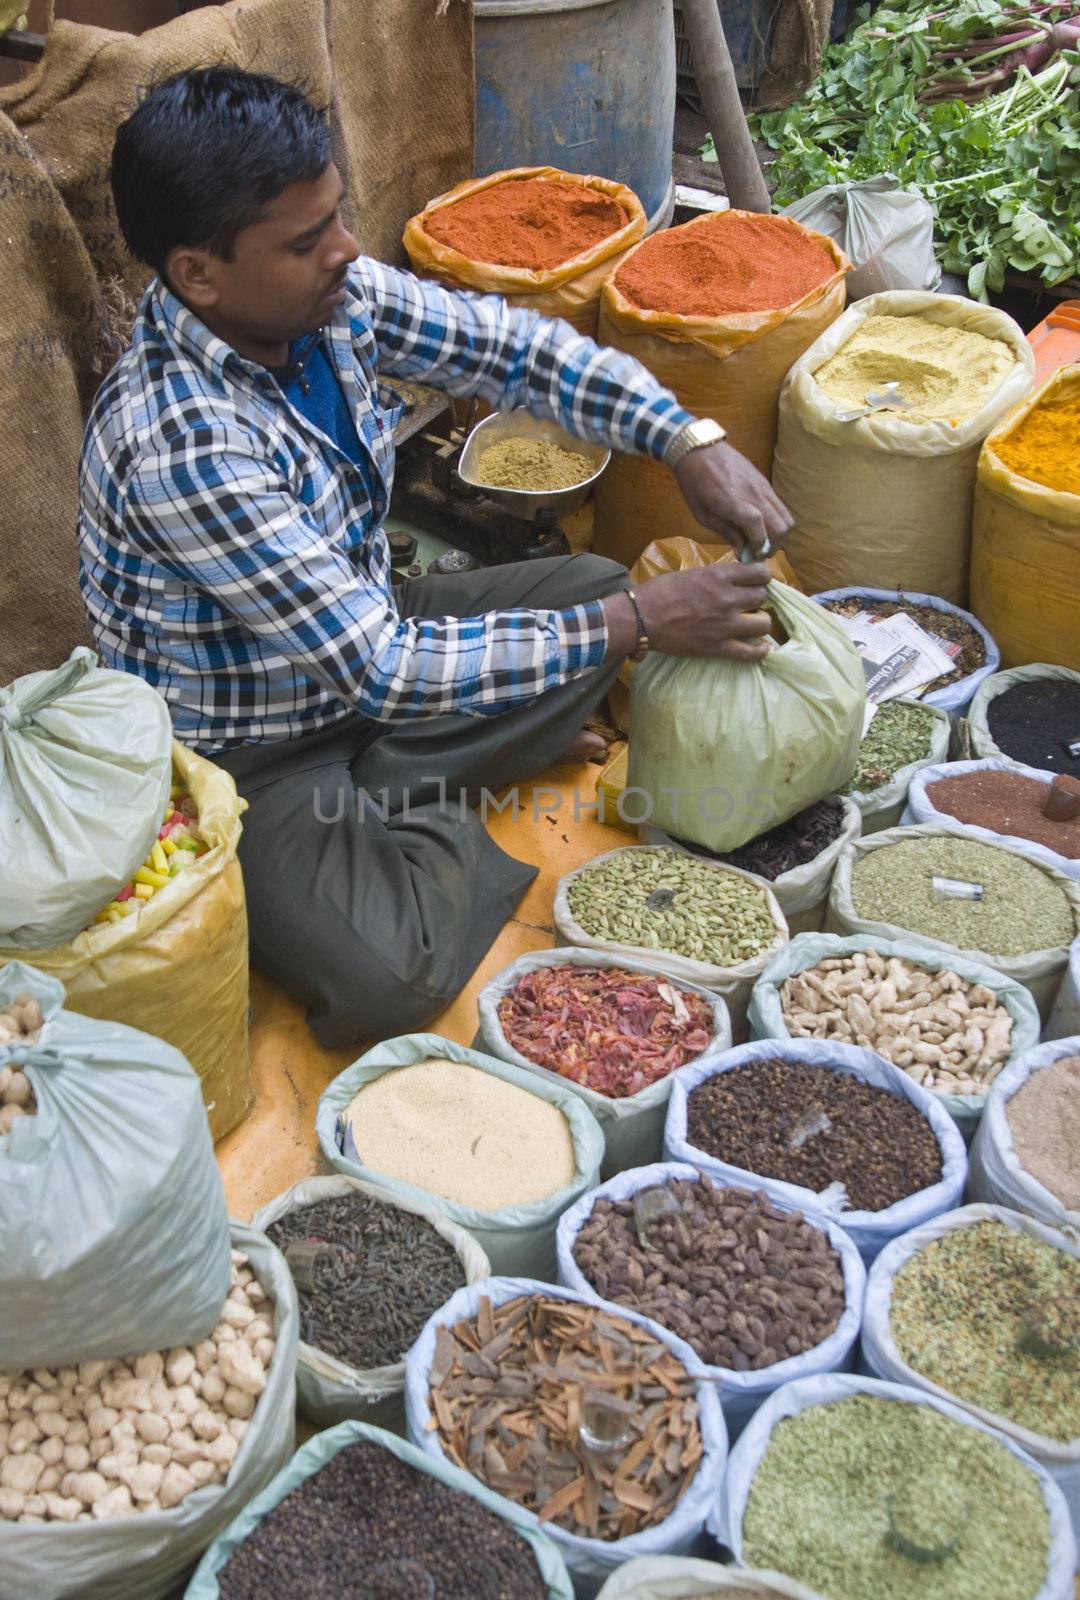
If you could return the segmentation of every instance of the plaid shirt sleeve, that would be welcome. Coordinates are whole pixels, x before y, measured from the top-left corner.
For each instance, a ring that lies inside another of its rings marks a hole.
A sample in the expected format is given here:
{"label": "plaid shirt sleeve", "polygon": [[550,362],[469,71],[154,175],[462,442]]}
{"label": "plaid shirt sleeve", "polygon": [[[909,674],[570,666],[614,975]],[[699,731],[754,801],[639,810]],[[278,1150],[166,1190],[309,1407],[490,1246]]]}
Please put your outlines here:
{"label": "plaid shirt sleeve", "polygon": [[[389,722],[459,711],[479,715],[498,715],[600,663],[606,651],[607,632],[598,600],[565,610],[505,610],[473,618],[401,619],[389,591],[351,562],[267,461],[252,455],[250,438],[234,426],[204,422],[167,449],[144,455],[128,483],[126,517],[127,536],[183,584],[208,595],[265,644],[368,718]],[[206,671],[217,670],[212,641],[203,646]]]}
{"label": "plaid shirt sleeve", "polygon": [[378,262],[364,258],[352,268],[352,286],[367,302],[380,352],[380,369],[390,376],[430,382],[457,397],[480,396],[503,410],[521,406],[559,423],[576,436],[629,453],[648,455],[661,461],[675,436],[693,417],[639,362],[575,332],[569,325],[508,304],[499,296],[453,292]]}

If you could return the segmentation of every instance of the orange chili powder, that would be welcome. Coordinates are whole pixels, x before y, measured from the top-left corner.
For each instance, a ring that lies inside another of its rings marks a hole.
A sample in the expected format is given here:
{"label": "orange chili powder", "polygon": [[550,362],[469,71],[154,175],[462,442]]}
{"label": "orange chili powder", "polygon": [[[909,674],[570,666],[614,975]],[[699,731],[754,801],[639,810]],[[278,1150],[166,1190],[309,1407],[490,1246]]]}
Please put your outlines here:
{"label": "orange chili powder", "polygon": [[684,225],[648,238],[614,276],[617,287],[638,308],[688,316],[712,316],[779,309],[798,301],[837,271],[835,260],[814,238],[785,219],[766,215],[721,213],[706,222]]}
{"label": "orange chili powder", "polygon": [[555,268],[608,238],[626,225],[629,217],[619,202],[602,192],[553,180],[522,179],[506,181],[476,192],[454,204],[439,208],[424,218],[424,229],[433,239],[477,261],[496,265],[542,270]]}
{"label": "orange chili powder", "polygon": [[999,459],[1017,475],[1053,490],[1080,495],[1080,399],[1049,399],[1034,406],[1024,419],[1003,439],[994,443],[992,449]]}

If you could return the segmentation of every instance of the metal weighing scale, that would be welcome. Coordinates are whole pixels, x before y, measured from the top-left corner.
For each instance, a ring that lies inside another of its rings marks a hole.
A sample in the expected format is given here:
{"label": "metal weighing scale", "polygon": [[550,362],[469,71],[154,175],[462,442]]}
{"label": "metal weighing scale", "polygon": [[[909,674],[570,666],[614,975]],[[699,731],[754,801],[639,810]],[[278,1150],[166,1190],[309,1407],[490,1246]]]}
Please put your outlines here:
{"label": "metal weighing scale", "polygon": [[[607,449],[578,440],[555,423],[534,418],[525,410],[493,414],[474,426],[452,427],[448,436],[430,428],[451,407],[448,398],[420,385],[399,386],[409,409],[394,432],[398,452],[390,514],[406,537],[396,539],[395,572],[412,575],[416,560],[406,566],[408,533],[433,535],[451,549],[434,564],[435,571],[452,571],[570,553],[571,547],[557,519],[581,507],[611,457]],[[590,477],[572,488],[554,491],[534,491],[486,487],[479,482],[476,470],[478,455],[490,445],[509,437],[538,438],[588,456],[596,463]]]}

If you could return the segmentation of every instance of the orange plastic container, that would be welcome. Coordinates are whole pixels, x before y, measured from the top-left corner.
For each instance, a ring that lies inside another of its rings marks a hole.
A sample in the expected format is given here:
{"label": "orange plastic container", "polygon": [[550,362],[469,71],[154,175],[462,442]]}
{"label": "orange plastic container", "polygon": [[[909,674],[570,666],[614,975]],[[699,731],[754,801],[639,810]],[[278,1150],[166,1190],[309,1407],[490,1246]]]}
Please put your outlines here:
{"label": "orange plastic container", "polygon": [[1063,302],[1027,335],[1035,355],[1035,383],[1037,387],[1062,366],[1080,362],[1080,300],[1069,300]]}

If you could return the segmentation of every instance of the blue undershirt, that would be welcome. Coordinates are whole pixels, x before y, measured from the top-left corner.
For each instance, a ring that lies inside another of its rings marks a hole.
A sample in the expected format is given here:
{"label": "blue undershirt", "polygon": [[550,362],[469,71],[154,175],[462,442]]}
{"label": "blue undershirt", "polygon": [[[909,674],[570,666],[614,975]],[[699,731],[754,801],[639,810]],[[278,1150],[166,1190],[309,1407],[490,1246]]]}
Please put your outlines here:
{"label": "blue undershirt", "polygon": [[312,346],[307,338],[295,342],[289,347],[290,364],[302,359],[305,363],[302,375],[282,383],[282,390],[290,404],[324,433],[355,463],[363,464],[362,449],[354,421],[321,336]]}

